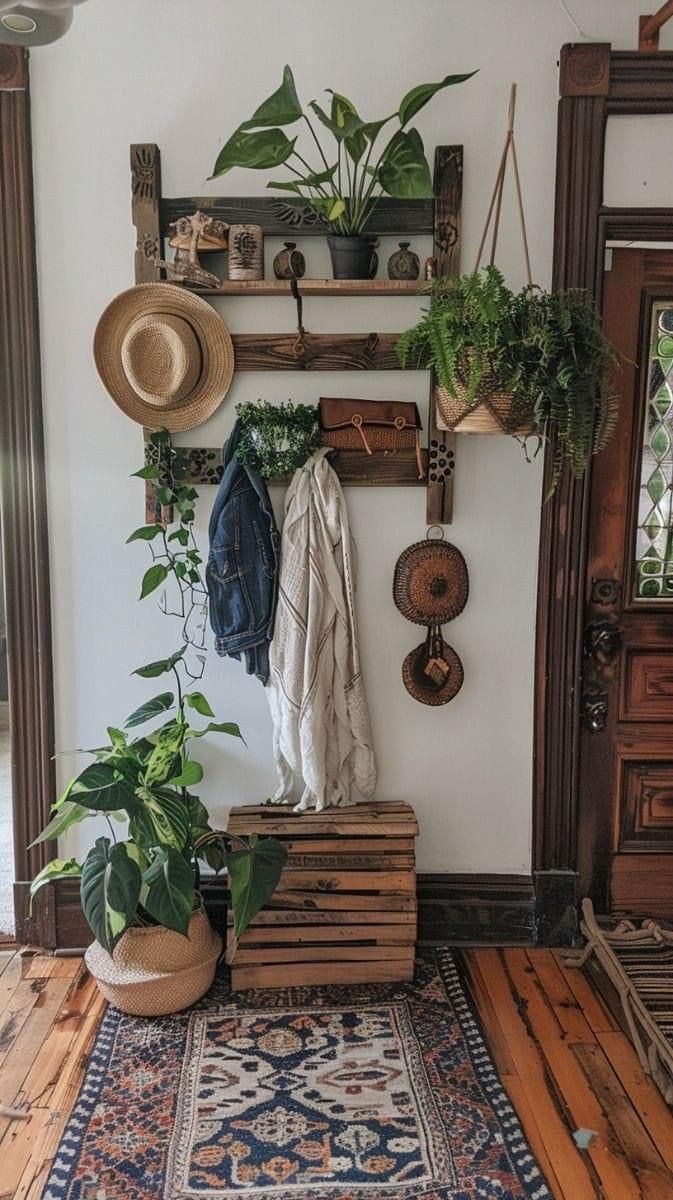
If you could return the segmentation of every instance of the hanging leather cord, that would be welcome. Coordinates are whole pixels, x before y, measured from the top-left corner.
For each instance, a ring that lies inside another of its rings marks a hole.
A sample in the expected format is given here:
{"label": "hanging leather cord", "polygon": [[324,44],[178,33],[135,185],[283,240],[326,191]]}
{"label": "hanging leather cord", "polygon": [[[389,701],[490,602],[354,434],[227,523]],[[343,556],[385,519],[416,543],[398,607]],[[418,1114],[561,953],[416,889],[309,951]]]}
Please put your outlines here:
{"label": "hanging leather cord", "polygon": [[484,228],[475,263],[474,274],[479,270],[490,226],[493,220],[492,236],[489,265],[494,266],[498,238],[504,185],[508,161],[511,153],[519,218],[526,269],[527,281],[529,288],[533,283],[521,185],[514,134],[514,123],[517,86],[514,82],[511,86],[508,114],[508,127]]}
{"label": "hanging leather cord", "polygon": [[293,349],[294,355],[298,358],[303,357],[306,347],[306,332],[303,325],[303,300],[299,290],[296,278],[290,279],[290,286],[292,294],[295,300],[297,313],[297,337],[295,341]]}

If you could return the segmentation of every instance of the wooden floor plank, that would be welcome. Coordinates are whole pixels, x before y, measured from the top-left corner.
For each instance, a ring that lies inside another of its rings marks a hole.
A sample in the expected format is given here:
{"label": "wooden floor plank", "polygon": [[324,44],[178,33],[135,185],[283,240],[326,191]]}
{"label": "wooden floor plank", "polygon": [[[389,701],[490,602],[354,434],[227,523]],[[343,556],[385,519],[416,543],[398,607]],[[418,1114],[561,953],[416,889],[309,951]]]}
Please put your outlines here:
{"label": "wooden floor plank", "polygon": [[608,1114],[604,1110],[570,1045],[566,1041],[565,1034],[534,972],[530,970],[529,960],[524,950],[505,949],[503,956],[508,972],[519,995],[525,1002],[527,1020],[552,1074],[576,1127],[595,1131],[597,1135],[587,1148],[587,1153],[601,1182],[606,1200],[642,1200],[645,1195],[637,1177],[629,1164],[624,1148],[615,1136]]}
{"label": "wooden floor plank", "polygon": [[[633,1049],[599,998],[590,980],[581,972],[566,967],[560,954],[545,950],[475,949],[463,952],[467,978],[494,1059],[533,1152],[556,1200],[673,1200],[673,1115],[641,1068]],[[87,1059],[106,1004],[77,960],[23,960],[28,977],[21,980],[18,954],[0,961],[0,998],[4,996],[4,1015],[21,1011],[27,997],[33,1000],[0,1068],[0,1102],[10,1095],[29,1111],[29,1121],[0,1123],[0,1200],[40,1200],[56,1150],[86,1073]],[[578,1149],[571,1135],[580,1123],[598,1130],[599,1138],[587,1152]]]}
{"label": "wooden floor plank", "polygon": [[475,958],[499,1021],[519,1078],[525,1089],[530,1105],[537,1117],[536,1129],[531,1129],[531,1137],[535,1137],[538,1129],[547,1155],[560,1186],[562,1200],[594,1200],[598,1193],[594,1185],[595,1176],[575,1145],[563,1107],[558,1098],[540,1048],[528,1030],[498,951],[490,949],[479,949],[467,953]]}
{"label": "wooden floor plank", "polygon": [[669,1170],[673,1171],[673,1114],[654,1084],[641,1067],[636,1051],[626,1035],[620,1030],[611,1030],[598,1034],[600,1044],[605,1054],[635,1110],[644,1124],[658,1151]]}
{"label": "wooden floor plank", "polygon": [[578,1003],[585,1017],[595,1034],[617,1030],[619,1027],[615,1019],[583,970],[567,965],[568,953],[563,951],[553,951],[551,955]]}

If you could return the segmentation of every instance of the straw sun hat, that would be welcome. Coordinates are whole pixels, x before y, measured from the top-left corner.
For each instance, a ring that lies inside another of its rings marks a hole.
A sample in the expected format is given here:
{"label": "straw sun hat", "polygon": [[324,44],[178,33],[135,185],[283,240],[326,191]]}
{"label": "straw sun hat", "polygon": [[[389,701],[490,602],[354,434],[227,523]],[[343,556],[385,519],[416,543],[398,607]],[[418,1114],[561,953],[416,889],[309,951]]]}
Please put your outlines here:
{"label": "straw sun hat", "polygon": [[99,376],[107,392],[122,411],[135,421],[151,429],[188,430],[206,421],[218,407],[229,390],[234,368],[234,352],[230,334],[219,314],[202,298],[173,284],[148,283],[138,285],[123,292],[110,303],[100,318],[94,337],[94,357]]}

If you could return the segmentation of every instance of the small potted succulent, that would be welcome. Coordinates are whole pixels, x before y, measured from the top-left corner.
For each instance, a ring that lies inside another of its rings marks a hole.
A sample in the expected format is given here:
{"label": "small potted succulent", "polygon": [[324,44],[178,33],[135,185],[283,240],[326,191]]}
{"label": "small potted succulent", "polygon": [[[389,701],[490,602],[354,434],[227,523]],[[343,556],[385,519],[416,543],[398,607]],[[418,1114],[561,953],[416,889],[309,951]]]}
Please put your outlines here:
{"label": "small potted succulent", "polygon": [[163,590],[161,611],[181,619],[181,645],[167,657],[138,667],[133,674],[145,680],[168,678],[172,682],[129,715],[121,728],[108,726],[106,743],[88,752],[94,759],[72,779],[53,807],[53,817],[37,841],[60,838],[70,828],[93,817],[105,817],[109,835],[98,836],[83,861],[54,859],[32,881],[31,898],[45,885],[60,879],[79,878],[82,909],[96,941],[86,952],[86,962],[106,998],[124,1011],[143,1016],[177,1011],[196,1001],[212,983],[223,944],[205,914],[199,892],[200,862],[219,872],[226,865],[236,940],[276,888],[287,853],[274,838],[241,840],[212,830],[206,808],[195,791],[205,774],[192,749],[208,734],[242,737],[237,723],[217,721],[205,694],[197,688],[205,663],[203,640],[207,595],[200,573],[201,558],[193,536],[195,490],[175,484],[175,454],[165,433],[153,438],[168,472],[151,463],[135,474],[158,483],[157,501],[176,508],[179,516],[173,527],[150,523],[135,530],[127,541],[144,541],[151,549],[153,562],[143,575],[140,600],[156,592],[168,581],[173,587],[175,603],[169,613],[167,592]]}
{"label": "small potted succulent", "polygon": [[[259,106],[251,118],[240,125],[221,148],[213,169],[213,177],[221,176],[236,166],[266,170],[284,166],[292,178],[269,182],[267,186],[299,197],[326,227],[335,278],[367,279],[375,272],[373,239],[365,232],[379,197],[385,194],[400,199],[432,197],[432,180],[420,133],[408,123],[441,90],[469,79],[475,73],[451,75],[438,82],[418,85],[405,94],[396,112],[380,120],[364,121],[346,96],[327,88],[331,98],[329,114],[315,99],[307,107],[336,143],[327,149],[320,140],[315,124],[298,99],[292,70],[286,65],[280,87]],[[282,127],[295,126],[303,121],[319,158],[311,164],[297,148],[298,132],[289,138]],[[392,121],[395,130],[380,137]]]}
{"label": "small potted succulent", "polygon": [[556,453],[553,476],[554,486],[566,461],[577,478],[585,472],[590,456],[606,445],[615,429],[618,403],[610,380],[617,356],[602,332],[599,317],[589,296],[582,290],[547,292],[537,287],[527,287],[516,293],[508,288],[499,270],[492,266],[462,277],[433,280],[430,291],[430,305],[419,323],[399,337],[396,348],[402,367],[431,368],[436,376],[435,400],[441,425],[459,432],[533,434],[544,440],[554,434]]}

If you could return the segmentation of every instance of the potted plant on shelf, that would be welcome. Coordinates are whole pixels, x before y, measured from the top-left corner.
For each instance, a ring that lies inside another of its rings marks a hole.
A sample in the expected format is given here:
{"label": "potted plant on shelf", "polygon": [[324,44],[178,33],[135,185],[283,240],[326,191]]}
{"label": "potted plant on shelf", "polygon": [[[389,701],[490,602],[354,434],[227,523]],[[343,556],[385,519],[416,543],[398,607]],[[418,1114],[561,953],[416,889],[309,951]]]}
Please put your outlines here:
{"label": "potted plant on shelf", "polygon": [[205,774],[192,749],[202,737],[211,733],[241,738],[237,723],[216,721],[204,693],[195,686],[203,674],[207,593],[200,574],[201,559],[193,531],[195,490],[175,483],[175,453],[166,434],[156,434],[153,440],[169,470],[150,463],[135,474],[158,483],[157,500],[179,512],[174,527],[151,523],[133,531],[127,541],[145,541],[151,548],[153,561],[143,576],[139,599],[152,595],[168,581],[173,583],[178,603],[170,612],[164,589],[161,610],[180,619],[182,626],[181,646],[167,657],[138,667],[133,674],[147,680],[171,677],[171,685],[140,705],[119,728],[109,726],[105,744],[88,752],[94,760],[71,780],[53,807],[53,817],[37,841],[59,838],[75,825],[93,817],[105,817],[109,834],[98,837],[83,861],[54,859],[32,880],[31,897],[55,880],[79,877],[82,909],[96,941],[86,952],[86,962],[106,998],[127,1012],[145,1016],[177,1011],[196,1001],[212,983],[223,942],[210,925],[199,896],[200,862],[217,871],[227,867],[235,935],[237,939],[276,888],[286,857],[285,848],[273,838],[243,840],[212,830],[207,810],[195,791]]}
{"label": "potted plant on shelf", "polygon": [[432,368],[436,377],[435,401],[442,426],[460,432],[503,433],[519,435],[536,434],[541,440],[555,436],[554,487],[565,461],[577,478],[585,472],[590,456],[606,445],[615,429],[618,403],[610,380],[617,356],[602,332],[599,317],[588,294],[579,290],[550,292],[529,285],[516,294],[507,287],[499,270],[491,266],[464,276],[432,281],[430,305],[419,323],[399,337],[396,348],[402,366]]}
{"label": "potted plant on shelf", "polygon": [[[215,178],[236,167],[270,170],[283,165],[293,178],[269,182],[267,187],[289,192],[302,199],[326,227],[335,279],[369,279],[374,249],[372,237],[366,235],[366,229],[379,197],[385,194],[400,199],[432,197],[432,179],[419,132],[408,124],[438,91],[469,79],[474,72],[448,76],[439,82],[418,85],[405,95],[395,113],[376,121],[363,121],[350,99],[328,88],[331,99],[329,114],[314,99],[307,107],[334,139],[334,148],[324,148],[315,126],[299,100],[290,66],[285,66],[281,87],[259,106],[251,118],[240,125],[220,150],[212,172]],[[298,136],[288,137],[282,127],[304,123],[319,157],[312,165],[297,148]],[[378,140],[391,121],[396,125],[393,133]]]}

